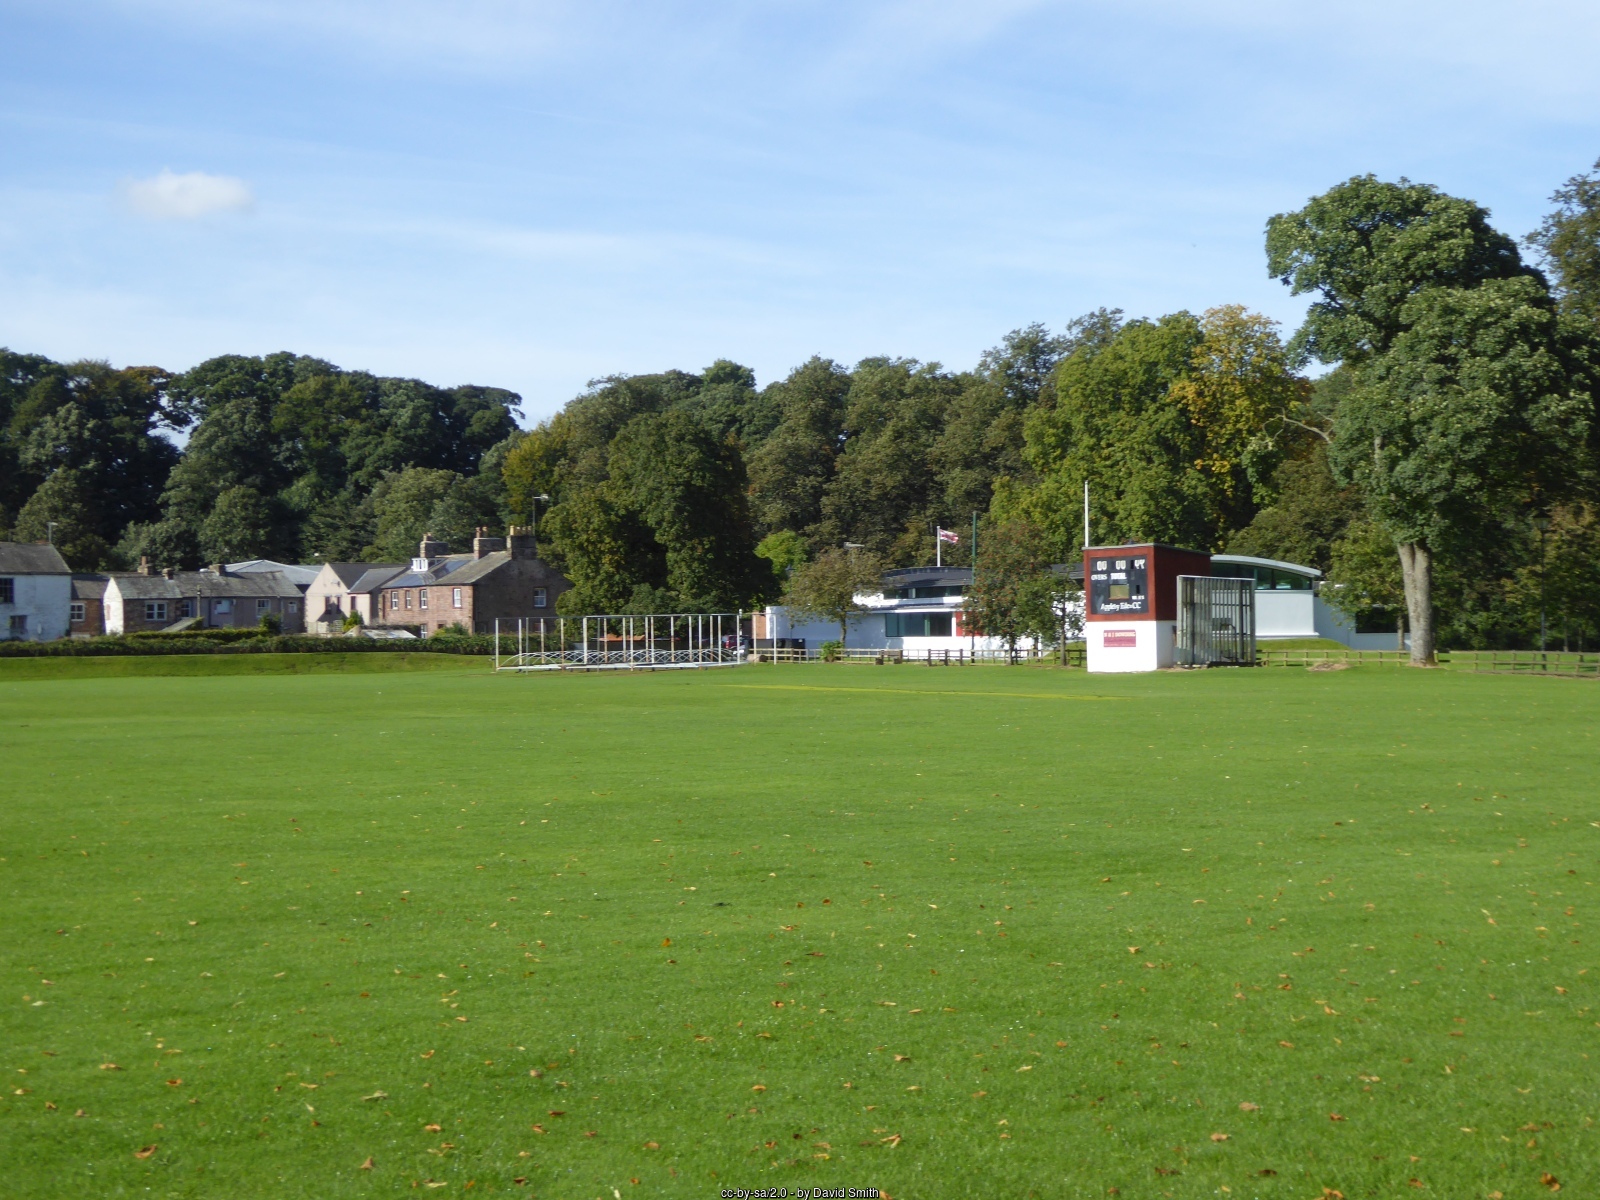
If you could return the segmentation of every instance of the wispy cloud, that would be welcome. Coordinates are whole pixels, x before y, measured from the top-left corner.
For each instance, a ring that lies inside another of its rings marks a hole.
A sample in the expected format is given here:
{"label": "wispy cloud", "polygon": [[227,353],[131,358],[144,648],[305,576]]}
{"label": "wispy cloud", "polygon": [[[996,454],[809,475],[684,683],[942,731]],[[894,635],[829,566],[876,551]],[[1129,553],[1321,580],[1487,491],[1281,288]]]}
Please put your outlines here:
{"label": "wispy cloud", "polygon": [[248,210],[253,206],[254,197],[248,185],[237,177],[216,175],[200,172],[178,173],[165,169],[153,177],[126,181],[121,188],[124,199],[138,214],[155,219],[192,220],[217,213]]}

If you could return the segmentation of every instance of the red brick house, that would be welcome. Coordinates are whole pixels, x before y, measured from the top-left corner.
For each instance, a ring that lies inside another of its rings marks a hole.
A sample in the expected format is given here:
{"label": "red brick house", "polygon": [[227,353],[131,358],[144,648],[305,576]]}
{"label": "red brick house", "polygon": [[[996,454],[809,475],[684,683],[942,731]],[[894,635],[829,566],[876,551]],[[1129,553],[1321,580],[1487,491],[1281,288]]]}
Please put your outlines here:
{"label": "red brick house", "polygon": [[379,627],[407,627],[428,635],[459,625],[474,633],[493,633],[495,620],[514,623],[518,619],[554,618],[556,598],[571,586],[568,580],[539,557],[532,529],[511,526],[505,538],[489,537],[486,529],[478,529],[471,554],[451,554],[447,545],[426,535],[409,567],[393,575],[377,571],[358,581],[350,590],[369,597],[362,607],[374,614],[367,624]]}

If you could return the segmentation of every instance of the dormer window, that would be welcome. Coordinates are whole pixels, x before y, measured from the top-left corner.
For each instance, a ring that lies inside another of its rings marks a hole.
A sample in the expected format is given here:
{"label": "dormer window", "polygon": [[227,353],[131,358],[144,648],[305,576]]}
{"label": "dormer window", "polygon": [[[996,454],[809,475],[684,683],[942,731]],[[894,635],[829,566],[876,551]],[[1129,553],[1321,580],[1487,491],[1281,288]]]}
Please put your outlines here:
{"label": "dormer window", "polygon": [[431,560],[423,557],[414,557],[411,561],[411,568],[413,572],[420,573],[426,573],[430,568]]}

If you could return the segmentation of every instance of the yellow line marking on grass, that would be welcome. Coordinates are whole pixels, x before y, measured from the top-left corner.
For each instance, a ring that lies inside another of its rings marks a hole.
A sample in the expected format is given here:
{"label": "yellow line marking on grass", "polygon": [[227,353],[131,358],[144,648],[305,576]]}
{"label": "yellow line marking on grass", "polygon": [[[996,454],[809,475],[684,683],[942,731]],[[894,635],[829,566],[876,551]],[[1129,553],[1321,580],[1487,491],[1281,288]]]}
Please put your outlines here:
{"label": "yellow line marking on grass", "polygon": [[1133,699],[1130,697],[1116,697],[1096,695],[1065,695],[1054,693],[1036,693],[1001,691],[931,690],[893,688],[887,687],[875,688],[820,685],[796,685],[726,684],[727,687],[754,690],[787,690],[871,693],[894,693],[927,696],[988,696],[1074,700],[1104,700],[1119,701]]}

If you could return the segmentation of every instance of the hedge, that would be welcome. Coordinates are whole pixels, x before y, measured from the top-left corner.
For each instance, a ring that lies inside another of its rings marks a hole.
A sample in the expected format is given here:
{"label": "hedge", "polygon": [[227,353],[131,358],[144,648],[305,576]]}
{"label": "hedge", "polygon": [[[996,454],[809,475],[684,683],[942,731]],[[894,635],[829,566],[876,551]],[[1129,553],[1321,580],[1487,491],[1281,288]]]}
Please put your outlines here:
{"label": "hedge", "polygon": [[[221,638],[186,634],[114,636],[41,642],[0,641],[0,658],[42,657],[292,653],[382,653],[405,652],[485,656],[494,654],[493,635],[448,635],[422,639],[373,639],[365,637],[325,637],[297,635],[238,637],[233,630]],[[502,635],[502,650],[515,653],[515,637]]]}

